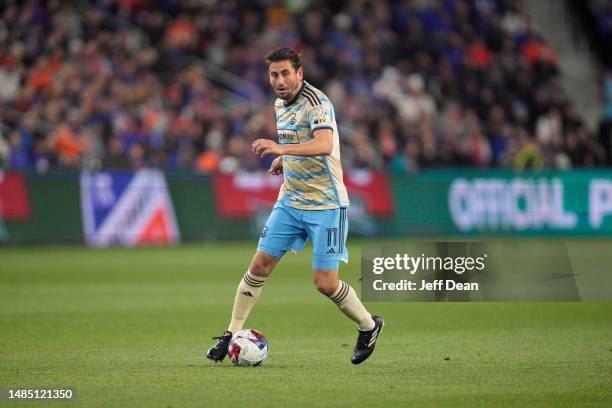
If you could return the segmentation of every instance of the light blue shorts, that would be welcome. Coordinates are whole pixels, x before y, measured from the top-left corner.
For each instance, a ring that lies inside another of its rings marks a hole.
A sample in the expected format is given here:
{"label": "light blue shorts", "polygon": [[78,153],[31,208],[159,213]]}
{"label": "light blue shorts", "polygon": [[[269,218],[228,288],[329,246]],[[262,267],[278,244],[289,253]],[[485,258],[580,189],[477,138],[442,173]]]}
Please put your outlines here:
{"label": "light blue shorts", "polygon": [[270,254],[279,259],[289,250],[297,252],[302,248],[308,239],[312,240],[313,246],[312,265],[313,269],[332,270],[337,270],[339,266],[339,261],[348,262],[348,252],[345,245],[348,231],[348,208],[342,208],[323,210],[304,210],[293,208],[277,201],[260,236],[257,250]]}

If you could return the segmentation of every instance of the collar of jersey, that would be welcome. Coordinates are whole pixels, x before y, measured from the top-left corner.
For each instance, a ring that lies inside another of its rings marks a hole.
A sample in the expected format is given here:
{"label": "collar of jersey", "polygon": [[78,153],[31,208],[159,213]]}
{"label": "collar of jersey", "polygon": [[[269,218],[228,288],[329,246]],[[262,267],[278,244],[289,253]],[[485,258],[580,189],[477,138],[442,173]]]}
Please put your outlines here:
{"label": "collar of jersey", "polygon": [[290,106],[295,103],[301,94],[306,85],[306,81],[303,81],[303,83],[300,89],[294,98],[288,102],[283,106],[287,107]]}

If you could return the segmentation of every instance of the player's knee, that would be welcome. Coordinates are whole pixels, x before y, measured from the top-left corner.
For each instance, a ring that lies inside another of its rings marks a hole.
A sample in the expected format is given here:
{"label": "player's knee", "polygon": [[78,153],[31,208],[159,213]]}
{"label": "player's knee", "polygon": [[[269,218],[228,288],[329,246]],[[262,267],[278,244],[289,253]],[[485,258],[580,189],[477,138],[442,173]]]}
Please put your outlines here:
{"label": "player's knee", "polygon": [[274,267],[274,262],[268,262],[264,259],[260,258],[254,258],[249,267],[249,270],[252,275],[260,277],[267,277],[271,274]]}
{"label": "player's knee", "polygon": [[338,284],[337,280],[330,279],[326,279],[321,277],[317,277],[314,282],[319,292],[327,296],[331,296],[337,288]]}
{"label": "player's knee", "polygon": [[252,275],[260,277],[268,277],[271,273],[273,268],[269,266],[262,263],[254,263],[250,266],[249,270]]}

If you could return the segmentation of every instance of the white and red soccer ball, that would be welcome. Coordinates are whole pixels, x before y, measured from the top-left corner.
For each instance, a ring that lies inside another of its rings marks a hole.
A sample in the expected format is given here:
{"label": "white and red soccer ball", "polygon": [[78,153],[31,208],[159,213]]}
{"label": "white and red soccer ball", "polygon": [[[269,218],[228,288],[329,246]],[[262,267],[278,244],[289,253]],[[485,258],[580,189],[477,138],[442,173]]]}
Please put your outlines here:
{"label": "white and red soccer ball", "polygon": [[228,356],[235,366],[259,366],[264,362],[268,354],[268,343],[264,336],[256,330],[250,329],[243,329],[234,334],[231,340],[228,350]]}

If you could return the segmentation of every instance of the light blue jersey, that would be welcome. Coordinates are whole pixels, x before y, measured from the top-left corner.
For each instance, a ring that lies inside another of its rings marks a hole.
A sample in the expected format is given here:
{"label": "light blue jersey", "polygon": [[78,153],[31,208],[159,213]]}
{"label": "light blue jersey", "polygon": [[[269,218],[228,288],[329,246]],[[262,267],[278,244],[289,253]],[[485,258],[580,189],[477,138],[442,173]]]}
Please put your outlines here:
{"label": "light blue jersey", "polygon": [[317,129],[331,128],[333,135],[333,144],[332,153],[328,156],[319,156],[307,157],[283,155],[283,165],[284,181],[279,194],[279,201],[291,207],[308,210],[320,210],[347,207],[349,203],[347,192],[343,182],[343,176],[340,159],[339,136],[333,107],[330,101],[322,92],[304,81],[301,89],[292,101],[286,102],[278,97],[274,106],[276,115],[279,144],[297,144],[306,142],[313,139],[313,132]]}
{"label": "light blue jersey", "polygon": [[333,107],[328,98],[319,90],[305,82],[294,99],[286,103],[280,98],[275,101],[275,108],[279,144],[299,144],[313,139],[313,130],[327,128],[333,131],[333,146],[331,155],[307,157],[283,155],[284,182],[280,191],[278,200],[261,234],[258,246],[258,250],[269,254],[279,259],[289,250],[298,252],[309,238],[313,244],[312,268],[323,270],[337,270],[340,261],[348,262],[348,252],[345,245],[348,231],[347,207],[349,203],[347,192],[344,185],[340,159],[339,138]]}

